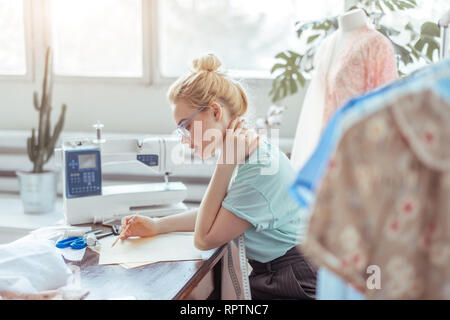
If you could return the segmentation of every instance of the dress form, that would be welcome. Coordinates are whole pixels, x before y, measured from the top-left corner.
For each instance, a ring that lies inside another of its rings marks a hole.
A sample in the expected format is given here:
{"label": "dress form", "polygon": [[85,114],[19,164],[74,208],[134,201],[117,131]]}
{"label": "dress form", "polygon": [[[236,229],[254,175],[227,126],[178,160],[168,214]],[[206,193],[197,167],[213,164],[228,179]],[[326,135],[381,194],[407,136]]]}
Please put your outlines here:
{"label": "dress form", "polygon": [[291,162],[295,169],[299,170],[309,158],[316,146],[324,126],[337,108],[341,106],[350,99],[395,79],[398,77],[394,53],[391,41],[374,29],[364,11],[360,9],[355,9],[345,13],[339,17],[339,28],[322,43],[318,49],[314,58],[314,72],[305,96],[299,118],[291,156]]}
{"label": "dress form", "polygon": [[338,18],[338,29],[336,32],[336,39],[332,60],[330,66],[334,61],[334,60],[338,54],[342,49],[347,48],[349,44],[348,42],[352,35],[352,33],[363,27],[368,27],[369,23],[368,19],[364,11],[360,9],[355,9],[345,13]]}
{"label": "dress form", "polygon": [[297,127],[293,148],[291,154],[291,162],[295,169],[299,170],[306,161],[313,151],[321,133],[323,123],[326,85],[328,71],[333,64],[333,61],[341,50],[345,48],[352,32],[364,26],[368,25],[368,21],[363,10],[359,9],[355,9],[345,13],[339,17],[339,29],[330,36],[318,49],[314,61],[315,71],[304,100]]}

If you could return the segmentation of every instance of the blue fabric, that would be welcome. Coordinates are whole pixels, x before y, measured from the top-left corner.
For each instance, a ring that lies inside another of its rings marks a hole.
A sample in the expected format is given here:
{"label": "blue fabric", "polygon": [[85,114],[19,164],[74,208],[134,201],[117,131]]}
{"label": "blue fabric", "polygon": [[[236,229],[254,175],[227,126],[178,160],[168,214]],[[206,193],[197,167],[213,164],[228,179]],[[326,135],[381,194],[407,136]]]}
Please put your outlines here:
{"label": "blue fabric", "polygon": [[341,279],[327,269],[325,268],[319,268],[318,273],[316,292],[316,300],[365,300],[366,298],[352,287],[348,285]]}
{"label": "blue fabric", "polygon": [[[350,101],[336,112],[327,125],[315,151],[297,175],[295,183],[288,189],[302,208],[306,208],[310,210],[313,203],[316,189],[325,173],[330,159],[343,133],[354,123],[366,116],[384,107],[397,96],[428,87],[432,89],[444,98],[450,102],[450,59],[449,59],[414,74],[407,79],[395,82]],[[342,280],[325,268],[320,268],[318,273],[317,292],[317,299],[324,300],[359,300],[365,298]]]}
{"label": "blue fabric", "polygon": [[298,174],[295,182],[289,189],[290,194],[295,198],[301,207],[310,208],[314,198],[314,193],[322,178],[325,173],[330,159],[343,133],[353,124],[364,117],[386,106],[388,101],[392,101],[396,97],[402,94],[429,87],[450,101],[450,86],[449,82],[450,66],[450,59],[449,59],[425,69],[413,75],[406,79],[397,81],[359,97],[351,100],[341,108],[336,111],[323,132],[320,140],[313,154],[302,168]]}
{"label": "blue fabric", "polygon": [[292,182],[295,175],[295,171],[286,155],[275,146],[270,144],[266,141],[261,140],[259,147],[249,158],[248,162],[236,168],[230,183],[227,194],[222,202],[222,206],[237,216],[250,222],[251,226],[244,232],[247,258],[264,263],[270,261],[283,255],[294,246],[302,242],[308,223],[307,217],[292,198],[285,191]]}

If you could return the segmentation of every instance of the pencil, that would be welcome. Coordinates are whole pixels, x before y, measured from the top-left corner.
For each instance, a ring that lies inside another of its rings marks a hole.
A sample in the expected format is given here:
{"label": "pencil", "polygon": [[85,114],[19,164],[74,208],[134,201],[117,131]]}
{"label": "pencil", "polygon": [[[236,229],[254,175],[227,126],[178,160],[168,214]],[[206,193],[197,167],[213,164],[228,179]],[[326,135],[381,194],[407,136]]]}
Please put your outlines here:
{"label": "pencil", "polygon": [[111,246],[111,248],[115,246],[115,245],[123,234],[126,233],[129,227],[134,220],[137,216],[140,213],[136,213],[127,223],[123,230],[121,231],[119,235],[115,240]]}

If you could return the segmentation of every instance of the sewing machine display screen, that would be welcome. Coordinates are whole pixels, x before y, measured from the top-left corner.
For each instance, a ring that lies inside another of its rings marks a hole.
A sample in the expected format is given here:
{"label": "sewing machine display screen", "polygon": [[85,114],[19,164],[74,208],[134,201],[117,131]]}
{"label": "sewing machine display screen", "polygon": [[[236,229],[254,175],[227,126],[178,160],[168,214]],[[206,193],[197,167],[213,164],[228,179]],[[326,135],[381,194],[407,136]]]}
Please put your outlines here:
{"label": "sewing machine display screen", "polygon": [[82,150],[67,150],[65,154],[65,165],[66,173],[65,177],[66,181],[66,197],[71,198],[84,197],[88,196],[101,195],[101,172],[100,149],[84,149]]}
{"label": "sewing machine display screen", "polygon": [[79,167],[80,169],[84,169],[95,168],[96,166],[96,158],[95,154],[89,154],[87,155],[79,155]]}

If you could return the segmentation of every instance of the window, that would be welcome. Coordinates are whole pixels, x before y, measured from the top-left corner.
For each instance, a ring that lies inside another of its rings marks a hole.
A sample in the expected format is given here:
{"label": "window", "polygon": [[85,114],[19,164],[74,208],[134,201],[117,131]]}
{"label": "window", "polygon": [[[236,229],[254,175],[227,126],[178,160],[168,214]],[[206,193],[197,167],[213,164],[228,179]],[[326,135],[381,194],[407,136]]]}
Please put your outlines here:
{"label": "window", "polygon": [[5,75],[25,75],[27,72],[27,65],[25,43],[25,33],[24,12],[23,1],[17,0],[0,0],[0,74]]}
{"label": "window", "polygon": [[[285,0],[281,1],[265,0],[61,0],[0,0],[0,76],[22,76],[40,72],[43,68],[43,53],[46,46],[51,45],[54,51],[54,72],[59,78],[85,77],[107,79],[125,78],[150,80],[152,74],[162,77],[176,77],[187,71],[193,58],[207,52],[214,52],[220,57],[225,67],[238,77],[259,78],[271,78],[270,70],[276,60],[274,55],[289,48],[299,53],[302,49],[297,37],[295,23],[339,15],[344,11],[344,3],[353,2],[349,0]],[[437,21],[442,12],[449,7],[450,0],[417,0],[420,8],[387,15],[383,18],[399,30],[410,20],[417,29],[425,21]],[[405,31],[398,37],[409,37]],[[30,45],[33,31],[34,48]],[[34,66],[31,57],[35,57]]]}
{"label": "window", "polygon": [[336,0],[326,1],[317,1],[318,5],[308,0],[286,0],[282,1],[264,0],[163,0],[159,0],[159,35],[160,39],[159,56],[159,64],[162,76],[169,77],[175,77],[187,71],[190,66],[192,59],[206,52],[213,52],[217,54],[227,69],[231,71],[239,70],[240,75],[258,78],[270,78],[270,70],[274,63],[276,54],[288,48],[295,49],[298,44],[296,35],[295,22],[300,19],[309,20],[341,12],[343,8],[343,1],[340,6],[336,6]]}
{"label": "window", "polygon": [[51,0],[50,5],[52,32],[52,45],[54,49],[54,71],[56,75],[99,77],[143,77],[143,37],[142,0]]}

